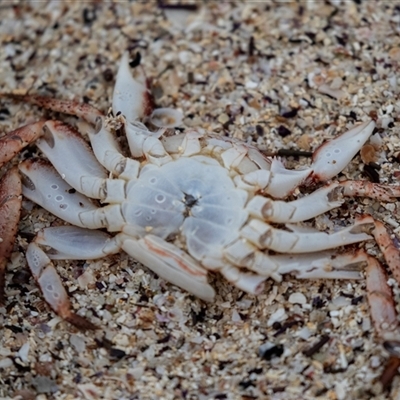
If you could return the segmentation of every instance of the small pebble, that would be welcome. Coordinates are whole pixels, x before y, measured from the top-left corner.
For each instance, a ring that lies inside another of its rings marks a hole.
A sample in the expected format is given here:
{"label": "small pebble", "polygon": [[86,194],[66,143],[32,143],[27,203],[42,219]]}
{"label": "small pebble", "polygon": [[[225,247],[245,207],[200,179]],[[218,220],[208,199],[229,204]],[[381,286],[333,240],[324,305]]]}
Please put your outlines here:
{"label": "small pebble", "polygon": [[303,304],[307,303],[307,299],[306,298],[302,293],[298,292],[294,293],[292,293],[289,297],[288,301],[293,304]]}

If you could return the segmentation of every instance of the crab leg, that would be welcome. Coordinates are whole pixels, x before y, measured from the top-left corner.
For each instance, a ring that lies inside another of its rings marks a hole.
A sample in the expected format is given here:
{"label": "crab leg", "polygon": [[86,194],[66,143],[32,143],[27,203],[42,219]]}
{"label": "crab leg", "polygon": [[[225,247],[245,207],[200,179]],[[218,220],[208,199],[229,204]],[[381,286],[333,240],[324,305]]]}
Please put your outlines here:
{"label": "crab leg", "polygon": [[[27,261],[33,276],[38,283],[45,299],[50,306],[56,313],[69,322],[81,329],[96,329],[94,325],[84,318],[75,314],[71,311],[71,307],[68,296],[64,288],[55,268],[50,259],[94,259],[101,258],[107,255],[116,253],[121,249],[117,237],[113,238],[103,232],[69,226],[61,226],[41,230],[36,237],[30,244],[26,253]],[[47,254],[38,245],[51,247]]]}
{"label": "crab leg", "polygon": [[349,181],[340,182],[340,186],[344,188],[343,194],[344,196],[353,197],[366,197],[377,200],[387,202],[391,202],[395,200],[400,197],[400,186],[379,184],[366,181],[353,181],[349,180]]}
{"label": "crab leg", "polygon": [[246,268],[261,276],[270,277],[279,282],[282,280],[282,275],[290,273],[295,274],[296,278],[309,279],[362,279],[361,269],[367,264],[367,256],[363,251],[359,251],[352,253],[339,254],[331,252],[324,252],[296,255],[268,255],[268,253],[259,251],[256,247],[247,241],[240,239],[233,243],[225,250],[224,255],[228,261],[235,265]]}
{"label": "crab leg", "polygon": [[11,254],[13,247],[18,225],[20,214],[22,198],[21,197],[21,182],[16,168],[13,168],[6,173],[0,182],[0,266],[0,304],[5,304],[5,293],[4,289],[5,285],[5,273],[7,261]]}
{"label": "crab leg", "polygon": [[129,62],[129,56],[128,52],[125,52],[121,60],[116,79],[116,83],[114,88],[112,105],[114,114],[121,113],[123,114],[128,122],[132,123],[146,115],[149,115],[153,109],[153,104],[151,94],[147,87],[146,79],[142,68],[138,68],[139,75],[138,79],[134,79],[131,73]]}
{"label": "crab leg", "polygon": [[38,121],[38,122],[26,125],[11,132],[0,138],[0,165],[3,165],[10,160],[17,154],[25,147],[34,141],[38,138],[43,134],[42,129],[45,121]]}
{"label": "crab leg", "polygon": [[161,165],[171,160],[171,156],[167,153],[162,143],[158,138],[160,131],[155,133],[150,132],[139,120],[148,115],[153,111],[154,105],[152,97],[147,85],[146,79],[142,68],[138,68],[139,74],[139,80],[133,78],[129,65],[129,56],[126,51],[122,58],[117,75],[113,96],[112,108],[115,115],[122,113],[126,119],[125,129],[130,150],[133,157],[140,157],[144,156],[152,161],[153,164]]}
{"label": "crab leg", "polygon": [[50,259],[65,260],[75,259],[82,260],[98,259],[111,254],[115,254],[120,251],[121,245],[118,241],[118,236],[112,237],[104,232],[72,226],[59,226],[47,228],[40,230],[34,240],[35,244],[51,247],[51,251],[46,254]]}
{"label": "crab leg", "polygon": [[125,234],[119,234],[122,249],[137,260],[147,266],[158,275],[170,282],[184,289],[202,299],[208,301],[213,301],[215,294],[214,289],[207,283],[207,271],[200,266],[195,260],[186,253],[174,245],[154,235],[148,235],[138,240]]}
{"label": "crab leg", "polygon": [[368,264],[366,272],[366,277],[368,301],[370,306],[372,319],[376,330],[379,336],[385,338],[385,336],[398,327],[398,322],[392,292],[387,283],[387,276],[383,268],[377,260],[372,257],[368,257]]}
{"label": "crab leg", "polygon": [[339,206],[344,202],[342,194],[342,190],[339,183],[333,183],[295,201],[288,202],[280,201],[257,195],[251,199],[246,208],[250,214],[255,217],[263,219],[269,222],[281,223],[296,222],[304,221],[313,218]]}
{"label": "crab leg", "polygon": [[34,241],[28,247],[26,255],[28,263],[34,278],[37,282],[41,290],[46,301],[54,311],[64,319],[81,329],[86,330],[92,330],[98,328],[85,318],[78,315],[72,312],[68,295],[64,288],[61,280],[49,258],[45,253]]}
{"label": "crab leg", "polygon": [[30,103],[46,109],[66,114],[73,115],[80,117],[93,124],[95,124],[98,117],[104,116],[100,111],[93,107],[88,104],[75,102],[76,101],[60,100],[49,97],[34,95],[25,95],[9,93],[1,93],[0,97],[5,97],[21,102]]}
{"label": "crab leg", "polygon": [[355,127],[334,139],[324,143],[318,147],[313,156],[313,162],[310,168],[302,170],[287,170],[280,160],[273,159],[270,169],[271,175],[270,181],[264,192],[275,198],[285,198],[297,187],[306,182],[314,182],[325,181],[333,177],[345,168],[371,135],[376,124],[372,121],[368,121]]}
{"label": "crab leg", "polygon": [[[399,250],[394,244],[387,230],[382,222],[374,220],[375,228],[373,232],[372,232],[377,243],[384,256],[385,260],[397,282],[400,284],[400,255]],[[372,220],[372,216],[368,218]],[[366,219],[369,217],[367,215]]]}
{"label": "crab leg", "polygon": [[286,225],[292,232],[274,228],[267,224],[257,219],[253,219],[241,229],[241,236],[253,243],[260,249],[267,249],[283,253],[306,253],[326,250],[371,239],[373,237],[363,232],[373,229],[373,224],[369,221],[358,221],[353,225],[331,234],[317,231],[302,231],[293,225]]}
{"label": "crab leg", "polygon": [[340,206],[344,201],[344,197],[357,197],[355,196],[367,197],[382,201],[393,201],[400,196],[400,186],[383,185],[364,181],[346,181],[342,182],[334,182],[299,199],[289,202],[274,200],[263,196],[257,195],[251,199],[246,207],[250,214],[258,218],[264,219],[269,222],[280,223],[294,223],[308,220]]}

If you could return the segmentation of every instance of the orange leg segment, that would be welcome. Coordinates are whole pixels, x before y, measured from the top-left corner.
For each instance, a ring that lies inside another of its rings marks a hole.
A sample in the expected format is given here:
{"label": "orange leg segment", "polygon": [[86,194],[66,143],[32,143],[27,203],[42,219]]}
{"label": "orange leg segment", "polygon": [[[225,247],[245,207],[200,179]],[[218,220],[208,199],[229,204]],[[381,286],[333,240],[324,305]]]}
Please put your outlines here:
{"label": "orange leg segment", "polygon": [[5,273],[7,261],[10,256],[12,251],[20,217],[20,213],[22,200],[21,194],[22,188],[17,168],[13,168],[6,173],[0,182],[0,304],[5,304]]}

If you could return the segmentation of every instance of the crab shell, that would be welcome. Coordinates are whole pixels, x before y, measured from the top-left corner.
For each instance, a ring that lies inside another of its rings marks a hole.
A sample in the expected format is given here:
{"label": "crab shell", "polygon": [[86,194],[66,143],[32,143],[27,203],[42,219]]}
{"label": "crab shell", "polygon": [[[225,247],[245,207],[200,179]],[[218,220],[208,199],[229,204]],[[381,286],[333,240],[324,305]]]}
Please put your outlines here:
{"label": "crab shell", "polygon": [[[123,250],[165,279],[205,300],[212,301],[216,293],[207,280],[208,271],[218,271],[234,285],[252,294],[259,294],[263,289],[263,282],[270,277],[280,282],[283,274],[291,273],[300,278],[334,278],[357,279],[362,277],[362,268],[368,264],[370,296],[378,307],[373,316],[379,330],[383,325],[397,327],[396,317],[384,273],[379,264],[362,250],[337,254],[335,248],[372,239],[372,234],[380,246],[390,267],[399,275],[399,255],[383,225],[364,215],[347,227],[332,233],[321,232],[295,224],[312,218],[341,205],[347,196],[366,196],[384,201],[391,201],[400,195],[400,187],[357,181],[332,182],[307,195],[290,202],[282,201],[299,186],[331,179],[347,165],[373,132],[375,122],[367,121],[319,147],[314,154],[311,166],[300,170],[287,170],[279,159],[266,157],[255,148],[238,140],[216,136],[199,129],[175,135],[166,135],[166,128],[180,124],[181,114],[168,109],[151,110],[151,99],[142,71],[135,80],[129,68],[128,55],[124,54],[118,74],[113,99],[113,112],[123,122],[132,158],[123,155],[113,134],[114,122],[89,105],[36,96],[6,95],[12,98],[33,103],[49,109],[78,116],[87,122],[80,127],[88,134],[91,146],[73,128],[59,121],[40,121],[13,132],[3,139],[3,162],[9,159],[26,144],[34,140],[48,160],[27,160],[18,165],[23,178],[23,195],[72,225],[43,229],[28,247],[27,262],[49,305],[65,319],[83,328],[94,328],[93,324],[71,311],[68,297],[50,259],[95,259]],[[162,129],[151,131],[143,124],[145,120]],[[98,228],[117,233],[112,237]],[[101,207],[90,199],[100,200]]]}

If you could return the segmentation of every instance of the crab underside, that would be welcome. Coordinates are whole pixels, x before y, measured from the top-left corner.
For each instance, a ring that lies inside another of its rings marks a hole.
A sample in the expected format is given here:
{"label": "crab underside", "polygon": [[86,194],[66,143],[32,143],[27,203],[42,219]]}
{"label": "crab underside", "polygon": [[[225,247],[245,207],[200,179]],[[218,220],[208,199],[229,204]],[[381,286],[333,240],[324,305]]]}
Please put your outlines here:
{"label": "crab underside", "polygon": [[[212,301],[216,293],[207,280],[208,271],[219,272],[232,284],[251,294],[260,294],[265,279],[272,278],[278,283],[287,272],[299,278],[323,278],[360,279],[366,267],[367,286],[372,315],[379,334],[386,337],[397,333],[398,322],[384,268],[359,246],[343,247],[375,238],[395,278],[400,280],[400,257],[384,225],[368,215],[359,216],[351,225],[330,233],[305,228],[301,223],[342,205],[346,197],[363,196],[386,202],[400,198],[400,187],[360,181],[331,181],[351,160],[369,138],[375,126],[373,121],[366,121],[319,147],[314,153],[311,166],[300,170],[287,170],[280,160],[266,157],[255,148],[240,141],[207,133],[200,128],[173,135],[171,128],[180,124],[180,115],[172,109],[152,109],[151,97],[142,71],[136,79],[130,74],[128,54],[124,54],[118,74],[113,99],[114,118],[107,117],[90,105],[31,95],[2,95],[82,118],[80,129],[88,135],[90,146],[75,129],[59,121],[39,121],[20,128],[3,137],[0,142],[0,159],[3,164],[33,140],[47,159],[31,159],[21,162],[18,168],[22,178],[22,185],[16,168],[11,169],[3,178],[0,188],[0,301],[5,302],[4,277],[6,262],[12,251],[21,205],[21,186],[23,195],[65,221],[70,225],[42,229],[29,245],[26,256],[31,271],[49,305],[60,316],[81,328],[88,329],[95,327],[91,322],[71,311],[68,297],[51,259],[97,259],[123,250],[165,279],[205,300]],[[122,123],[128,141],[131,157],[124,156],[114,136],[114,126]],[[291,201],[284,201],[298,187],[315,185],[328,181],[310,194]],[[105,229],[113,235],[96,229]]]}

